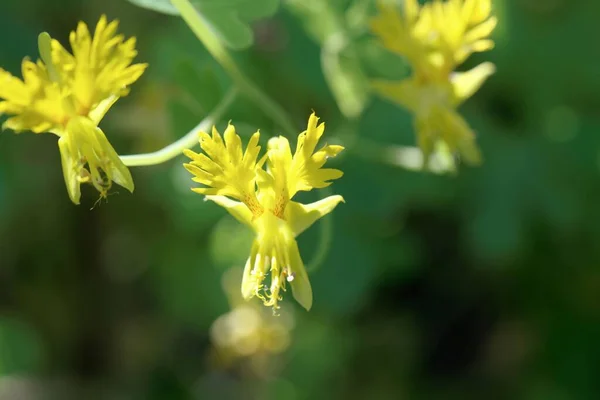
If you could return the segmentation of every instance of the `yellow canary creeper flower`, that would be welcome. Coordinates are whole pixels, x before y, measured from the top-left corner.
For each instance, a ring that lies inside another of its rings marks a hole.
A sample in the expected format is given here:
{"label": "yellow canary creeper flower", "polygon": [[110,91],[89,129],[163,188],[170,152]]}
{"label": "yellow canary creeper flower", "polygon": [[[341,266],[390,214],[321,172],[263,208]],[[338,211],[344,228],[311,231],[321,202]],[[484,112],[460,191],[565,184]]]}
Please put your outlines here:
{"label": "yellow canary creeper flower", "polygon": [[291,200],[296,193],[329,186],[332,180],[342,177],[340,170],[323,168],[327,158],[336,156],[344,149],[340,145],[325,145],[315,152],[316,146],[324,131],[324,123],[319,124],[314,112],[309,118],[307,129],[299,135],[296,148],[293,156],[288,141],[284,136],[271,138],[265,155],[257,161],[259,150],[259,131],[253,134],[244,152],[233,125],[228,125],[223,138],[215,128],[211,135],[200,133],[200,145],[205,154],[199,154],[189,150],[183,151],[192,161],[183,166],[194,175],[193,180],[206,186],[192,189],[225,208],[234,217],[257,233],[244,269],[241,289],[243,297],[247,300],[255,296],[261,299],[265,305],[277,309],[287,282],[291,285],[294,298],[307,310],[311,309],[313,297],[310,283],[295,238],[320,218],[332,211],[343,199],[340,195],[334,195],[310,204],[302,204]]}
{"label": "yellow canary creeper flower", "polygon": [[478,164],[481,160],[473,131],[457,111],[458,107],[475,92],[495,70],[495,66],[487,61],[467,72],[454,72],[472,53],[490,50],[495,44],[488,38],[497,24],[497,18],[491,15],[491,0],[434,0],[421,6],[417,0],[405,0],[402,14],[389,2],[379,0],[379,15],[371,20],[371,28],[386,48],[406,58],[412,68],[412,76],[400,82],[377,80],[373,82],[373,88],[384,97],[408,109],[414,115],[418,143],[423,152],[425,164],[436,148],[442,147],[461,154],[467,163]]}
{"label": "yellow canary creeper flower", "polygon": [[26,58],[22,64],[22,80],[0,68],[0,114],[12,115],[2,126],[18,133],[29,130],[35,133],[51,132],[57,135],[64,177],[69,197],[75,204],[79,204],[81,183],[91,183],[100,193],[101,197],[106,197],[113,181],[133,192],[134,186],[129,170],[122,162],[98,125],[105,114],[118,98],[128,93],[128,86],[138,79],[146,68],[146,64],[131,64],[136,54],[134,37],[127,40],[117,33],[118,21],[109,22],[103,15],[96,26],[93,37],[85,23],[80,22],[69,38],[72,50],[72,55],[56,40],[50,38],[48,34],[42,33],[39,39],[40,60],[33,62]]}
{"label": "yellow canary creeper flower", "polygon": [[210,336],[214,346],[215,355],[221,365],[228,367],[244,359],[250,359],[252,368],[256,367],[256,372],[260,373],[263,367],[276,360],[276,356],[284,351],[289,347],[295,322],[294,314],[290,308],[282,307],[278,312],[278,318],[272,315],[258,303],[244,301],[239,291],[239,287],[241,280],[241,269],[233,268],[225,272],[222,281],[224,290],[229,300],[231,310],[215,320],[210,328]]}

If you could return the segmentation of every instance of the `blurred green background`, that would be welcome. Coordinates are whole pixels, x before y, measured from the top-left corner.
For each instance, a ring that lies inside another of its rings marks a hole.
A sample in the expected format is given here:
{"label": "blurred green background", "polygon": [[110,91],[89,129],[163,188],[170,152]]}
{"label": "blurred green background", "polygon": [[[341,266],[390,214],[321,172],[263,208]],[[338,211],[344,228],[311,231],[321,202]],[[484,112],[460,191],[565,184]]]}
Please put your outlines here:
{"label": "blurred green background", "polygon": [[[412,172],[392,165],[395,146],[415,144],[410,114],[364,91],[368,78],[406,75],[404,62],[378,48],[363,25],[371,10],[368,0],[283,1],[275,16],[254,23],[255,44],[234,54],[244,71],[288,111],[300,132],[312,109],[327,123],[326,140],[347,145],[346,155],[332,163],[346,174],[331,187],[347,200],[332,213],[331,242],[325,261],[310,274],[316,303],[308,314],[287,296],[280,320],[262,314],[264,325],[283,324],[289,337],[277,351],[248,351],[240,358],[219,347],[219,322],[237,303],[226,296],[237,291],[236,283],[222,287],[222,276],[243,266],[252,236],[221,209],[189,190],[193,183],[182,165],[183,157],[155,167],[131,168],[137,188],[132,196],[123,189],[90,211],[98,194],[86,187],[81,207],[70,203],[65,189],[54,135],[0,133],[0,399],[502,399],[555,400],[600,398],[600,88],[599,2],[578,0],[493,0],[499,21],[493,51],[471,57],[464,68],[489,59],[499,70],[461,110],[478,135],[485,161],[480,168],[462,168],[456,176]],[[151,65],[129,95],[114,106],[100,125],[120,154],[153,151],[179,138],[201,120],[217,103],[232,83],[179,18],[141,9],[123,0],[3,0],[0,4],[0,66],[16,74],[24,56],[37,57],[37,35],[44,30],[64,43],[80,19],[94,26],[101,14],[121,20],[121,33],[138,37],[139,60]],[[263,138],[283,133],[252,101],[240,97],[218,125],[221,130],[230,119],[244,138],[260,127]],[[310,262],[329,226],[316,225],[298,239],[305,263]],[[346,29],[352,46],[333,56],[322,48],[328,34]],[[335,97],[336,88],[351,88],[348,95]],[[304,198],[315,201],[321,194],[312,193]]]}

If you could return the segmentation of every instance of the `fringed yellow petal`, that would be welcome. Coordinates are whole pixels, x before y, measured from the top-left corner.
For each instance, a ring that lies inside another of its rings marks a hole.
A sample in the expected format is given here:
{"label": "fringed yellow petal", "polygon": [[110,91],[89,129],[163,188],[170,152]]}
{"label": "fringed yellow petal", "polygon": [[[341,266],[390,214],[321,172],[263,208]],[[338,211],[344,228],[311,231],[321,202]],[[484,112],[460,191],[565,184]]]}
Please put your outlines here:
{"label": "fringed yellow petal", "polygon": [[260,134],[256,132],[251,138],[245,152],[242,149],[241,139],[237,134],[234,126],[230,124],[225,131],[223,139],[217,130],[213,127],[212,136],[201,131],[200,136],[200,145],[206,155],[187,150],[183,153],[193,161],[184,165],[196,178],[197,182],[204,184],[208,188],[199,188],[197,192],[206,194],[228,196],[243,202],[254,212],[258,212],[258,206],[255,194],[256,178],[256,161],[260,148],[258,142]]}
{"label": "fringed yellow petal", "polygon": [[416,0],[404,1],[404,12],[402,16],[393,5],[383,1],[378,1],[379,15],[372,19],[371,28],[374,34],[378,36],[385,47],[407,58],[415,70],[415,74],[429,76],[437,74],[441,77],[454,69],[474,52],[486,51],[493,47],[493,42],[488,38],[497,24],[496,17],[490,17],[492,3],[488,0],[438,0],[426,3],[420,8]]}
{"label": "fringed yellow petal", "polygon": [[490,36],[497,25],[498,21],[496,17],[490,17],[490,18],[478,25],[469,30],[465,33],[464,38],[465,42],[474,42],[479,40],[484,39]]}
{"label": "fringed yellow petal", "polygon": [[342,146],[325,146],[315,153],[316,146],[324,131],[325,127],[324,123],[318,124],[319,119],[313,112],[308,120],[307,129],[299,135],[296,149],[287,171],[287,186],[290,199],[299,191],[306,191],[316,188],[322,188],[330,185],[332,180],[337,179],[343,175],[341,171],[333,169],[321,169],[329,157],[334,157],[343,150]]}
{"label": "fringed yellow petal", "polygon": [[22,64],[23,81],[0,68],[0,99],[5,99],[0,105],[0,113],[14,115],[3,126],[18,132],[29,130],[37,133],[46,132],[57,128],[68,119],[68,110],[65,106],[65,100],[68,95],[67,91],[49,80],[45,67],[41,62],[34,63],[25,58]]}
{"label": "fringed yellow petal", "polygon": [[[489,17],[491,13],[492,5],[491,0],[466,0],[467,3],[472,3],[472,12],[470,15],[470,20],[473,24],[477,24],[482,22]],[[465,11],[468,12],[469,10],[468,4],[465,4]]]}
{"label": "fringed yellow petal", "polygon": [[404,15],[401,15],[395,5],[390,2],[383,0],[377,0],[377,6],[379,10],[379,15],[373,18],[370,23],[372,32],[379,37],[385,47],[394,52],[406,57],[411,60],[416,61],[423,51],[422,44],[414,40],[415,30],[420,23],[420,8],[417,0],[408,0],[404,2]]}
{"label": "fringed yellow petal", "polygon": [[117,35],[118,21],[107,22],[106,16],[103,15],[97,24],[92,38],[85,22],[80,22],[76,30],[70,33],[70,42],[73,52],[73,58],[68,57],[66,52],[58,42],[53,41],[53,53],[52,57],[56,66],[62,61],[68,64],[70,60],[73,65],[66,64],[62,70],[64,79],[70,82],[73,89],[74,96],[77,100],[80,113],[88,113],[102,101],[112,96],[119,97],[127,94],[127,87],[138,79],[142,74],[147,66],[146,64],[131,64],[137,53],[135,49],[135,38],[126,39],[121,35]]}

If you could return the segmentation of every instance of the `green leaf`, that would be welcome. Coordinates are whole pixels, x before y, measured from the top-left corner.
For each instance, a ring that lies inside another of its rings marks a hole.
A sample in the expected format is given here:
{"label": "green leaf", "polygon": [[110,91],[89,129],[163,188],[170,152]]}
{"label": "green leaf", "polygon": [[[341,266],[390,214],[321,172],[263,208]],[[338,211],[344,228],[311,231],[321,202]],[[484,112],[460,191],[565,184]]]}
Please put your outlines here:
{"label": "green leaf", "polygon": [[[253,44],[254,36],[249,24],[253,21],[271,16],[276,12],[280,0],[191,0],[190,2],[202,17],[222,41],[229,47],[235,49],[247,48]],[[169,15],[179,15],[178,11],[169,0],[127,0],[136,5]]]}
{"label": "green leaf", "polygon": [[174,79],[181,89],[182,93],[181,99],[190,109],[195,111],[200,118],[211,112],[217,105],[224,95],[220,78],[214,68],[208,64],[200,65],[189,60],[182,60],[174,66]]}
{"label": "green leaf", "polygon": [[352,48],[340,41],[342,37],[333,37],[325,42],[322,48],[321,58],[323,73],[340,109],[345,116],[352,118],[359,116],[362,112],[369,98],[369,84],[362,70],[361,64],[353,47]]}
{"label": "green leaf", "polygon": [[[362,112],[369,98],[369,86],[367,78],[364,74],[354,41],[354,36],[364,28],[356,18],[348,18],[345,9],[346,1],[338,0],[331,1],[313,0],[288,0],[286,4],[290,10],[303,21],[305,29],[315,40],[321,44],[321,62],[324,76],[341,112],[348,118],[358,117]],[[359,0],[356,4],[362,5],[365,1]]]}
{"label": "green leaf", "polygon": [[171,3],[169,0],[127,0],[130,2],[140,7],[145,8],[156,11],[162,13],[172,15],[177,15],[179,14],[177,10]]}

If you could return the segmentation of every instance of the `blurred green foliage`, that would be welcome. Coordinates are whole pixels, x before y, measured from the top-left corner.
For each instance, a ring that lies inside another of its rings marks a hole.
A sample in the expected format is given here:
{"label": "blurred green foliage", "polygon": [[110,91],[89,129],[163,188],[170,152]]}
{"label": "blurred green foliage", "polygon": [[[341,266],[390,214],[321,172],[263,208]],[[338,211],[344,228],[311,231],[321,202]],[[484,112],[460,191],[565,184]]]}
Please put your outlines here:
{"label": "blurred green foliage", "polygon": [[[0,398],[53,399],[367,399],[598,399],[600,354],[600,222],[600,47],[593,45],[600,3],[589,1],[496,0],[493,7],[500,20],[494,51],[472,57],[464,69],[489,59],[499,70],[461,110],[478,134],[485,164],[450,177],[407,171],[385,163],[376,147],[353,145],[334,165],[346,173],[332,188],[347,199],[333,214],[333,235],[326,261],[310,275],[316,303],[308,314],[287,299],[296,320],[290,349],[277,357],[262,376],[242,362],[224,366],[211,357],[210,325],[230,308],[220,278],[229,267],[242,267],[248,252],[249,235],[222,210],[188,190],[193,185],[180,159],[158,166],[132,169],[137,188],[133,196],[122,191],[91,211],[96,193],[83,193],[87,202],[75,208],[65,193],[54,136],[1,132],[0,136]],[[300,131],[312,108],[327,124],[327,140],[349,143],[358,137],[386,147],[414,144],[410,114],[362,91],[368,78],[406,75],[404,63],[375,45],[363,26],[371,5],[364,1],[283,1],[275,15],[252,23],[254,45],[234,54],[244,71],[289,112]],[[22,57],[35,57],[37,34],[44,29],[64,43],[79,19],[93,24],[102,13],[121,20],[121,32],[138,37],[139,60],[150,63],[150,69],[103,121],[103,129],[120,154],[157,150],[184,134],[215,106],[231,82],[179,18],[139,8],[124,0],[6,0],[0,3],[0,66],[18,74]],[[264,140],[282,132],[250,101],[241,97],[218,125],[221,130],[230,118],[244,137],[260,128]],[[318,224],[298,239],[306,263],[317,250],[320,232]],[[342,32],[348,46],[328,50],[325,43],[332,32]]]}
{"label": "blurred green foliage", "polygon": [[[249,47],[253,42],[253,33],[251,28],[247,23],[255,20],[272,16],[276,11],[279,4],[279,0],[256,0],[252,1],[240,0],[192,0],[190,3],[217,34],[222,41],[226,43],[229,47],[236,49],[241,49]],[[170,0],[128,0],[136,5],[169,15],[179,15],[178,10],[171,4]]]}

